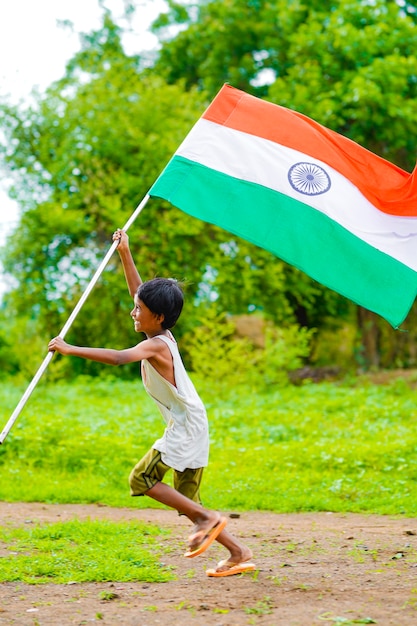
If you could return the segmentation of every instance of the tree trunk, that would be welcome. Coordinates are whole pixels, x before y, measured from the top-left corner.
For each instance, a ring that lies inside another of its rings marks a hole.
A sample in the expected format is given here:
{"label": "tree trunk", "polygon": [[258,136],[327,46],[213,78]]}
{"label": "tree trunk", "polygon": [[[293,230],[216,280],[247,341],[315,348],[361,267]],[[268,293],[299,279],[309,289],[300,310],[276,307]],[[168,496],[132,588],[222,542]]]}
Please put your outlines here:
{"label": "tree trunk", "polygon": [[374,368],[378,368],[380,365],[379,340],[380,332],[379,333],[378,320],[376,314],[358,305],[357,310],[358,329],[359,329],[361,345],[361,364],[365,369]]}

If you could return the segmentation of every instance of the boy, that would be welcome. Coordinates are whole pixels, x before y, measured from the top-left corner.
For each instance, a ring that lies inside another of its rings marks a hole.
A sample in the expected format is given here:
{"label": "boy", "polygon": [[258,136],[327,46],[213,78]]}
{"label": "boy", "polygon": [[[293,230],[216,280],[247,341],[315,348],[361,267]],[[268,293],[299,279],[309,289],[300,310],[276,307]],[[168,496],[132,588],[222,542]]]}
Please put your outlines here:
{"label": "boy", "polygon": [[[175,340],[170,330],[175,324],[183,307],[183,293],[177,282],[171,279],[157,278],[143,283],[130,252],[128,235],[119,228],[113,235],[113,240],[119,241],[118,248],[130,294],[134,300],[134,307],[130,314],[134,322],[135,331],[145,333],[146,339],[135,346],[124,350],[73,346],[58,336],[50,341],[48,349],[66,355],[76,356],[112,365],[141,361],[142,379],[146,390],[156,403],[166,423],[164,434],[133,469],[129,479],[132,496],[146,495],[186,516],[195,524],[185,556],[191,558],[203,553],[216,540],[229,550],[230,558],[219,562],[216,568],[207,570],[207,575],[216,577],[227,576],[255,569],[255,565],[249,561],[253,553],[225,529],[227,521],[217,512],[205,509],[201,504],[199,492],[203,470],[208,461],[208,424],[205,408],[184,368]],[[169,469],[174,471],[174,488],[161,481]]]}

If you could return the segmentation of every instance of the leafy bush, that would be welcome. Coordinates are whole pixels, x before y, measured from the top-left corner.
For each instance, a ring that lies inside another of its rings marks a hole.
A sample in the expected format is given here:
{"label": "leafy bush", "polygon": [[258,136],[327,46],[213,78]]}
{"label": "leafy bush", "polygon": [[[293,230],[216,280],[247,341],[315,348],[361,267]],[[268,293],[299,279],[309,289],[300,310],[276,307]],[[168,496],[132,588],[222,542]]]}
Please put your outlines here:
{"label": "leafy bush", "polygon": [[22,317],[10,319],[5,316],[2,320],[2,329],[0,335],[0,360],[1,370],[3,374],[19,374],[22,379],[32,378],[47,353],[47,340],[43,338],[39,335],[39,330],[34,319]]}
{"label": "leafy bush", "polygon": [[[260,385],[280,385],[288,383],[288,372],[300,367],[310,351],[310,341],[314,331],[294,325],[284,328],[278,328],[261,319],[262,337],[261,345],[255,345],[253,338],[249,336],[243,337],[238,335],[235,318],[217,312],[215,306],[206,308],[206,314],[200,325],[191,333],[183,338],[191,365],[191,370],[212,381],[217,381],[229,386],[237,384]],[[252,315],[254,325],[260,321],[259,315]]]}
{"label": "leafy bush", "polygon": [[286,328],[278,328],[267,325],[265,331],[265,348],[258,357],[257,369],[265,385],[288,384],[288,373],[301,367],[305,358],[309,356],[310,352],[310,343],[314,330],[292,325]]}
{"label": "leafy bush", "polygon": [[254,347],[250,339],[235,338],[235,326],[232,319],[228,318],[225,313],[218,313],[214,305],[206,308],[206,314],[200,325],[184,337],[184,342],[190,364],[191,371],[197,372],[201,376],[216,383],[231,385],[242,382],[248,378],[253,370],[256,359]]}

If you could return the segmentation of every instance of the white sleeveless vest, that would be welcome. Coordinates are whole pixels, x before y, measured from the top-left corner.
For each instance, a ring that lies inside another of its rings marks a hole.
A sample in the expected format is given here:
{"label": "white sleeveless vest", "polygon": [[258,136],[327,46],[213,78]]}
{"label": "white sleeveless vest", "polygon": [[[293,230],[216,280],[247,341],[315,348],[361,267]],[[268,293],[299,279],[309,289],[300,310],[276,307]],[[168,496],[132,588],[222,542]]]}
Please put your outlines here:
{"label": "white sleeveless vest", "polygon": [[173,359],[175,386],[161,376],[145,358],[141,363],[142,380],[146,390],[156,403],[167,425],[162,437],[154,443],[153,448],[161,452],[163,462],[177,471],[183,471],[187,468],[194,469],[207,466],[209,447],[208,424],[206,409],[186,371],[175,340],[171,333],[167,335],[158,335],[152,339],[164,341],[169,348]]}

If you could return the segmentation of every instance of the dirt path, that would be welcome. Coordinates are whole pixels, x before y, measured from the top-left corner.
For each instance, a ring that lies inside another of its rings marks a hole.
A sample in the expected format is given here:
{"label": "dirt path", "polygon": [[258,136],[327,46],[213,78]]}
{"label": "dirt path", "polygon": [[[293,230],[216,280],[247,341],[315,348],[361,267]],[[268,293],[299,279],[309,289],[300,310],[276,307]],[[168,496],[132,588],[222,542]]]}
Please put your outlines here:
{"label": "dirt path", "polygon": [[[0,625],[57,626],[96,624],[120,626],[241,626],[254,624],[265,626],[350,626],[356,624],[375,623],[379,626],[417,626],[417,519],[393,519],[389,517],[319,513],[286,515],[261,512],[241,513],[239,518],[229,518],[228,528],[252,548],[258,569],[255,573],[220,579],[207,578],[204,571],[225,555],[216,544],[205,555],[190,561],[182,557],[190,525],[171,511],[119,509],[95,506],[0,503],[0,524],[19,525],[33,521],[45,523],[78,518],[103,518],[115,521],[138,519],[172,529],[172,538],[162,540],[171,543],[172,552],[163,559],[175,569],[179,580],[167,583],[112,583],[33,586],[13,583],[0,585]],[[101,599],[102,591],[112,592],[116,597],[108,602]]]}

